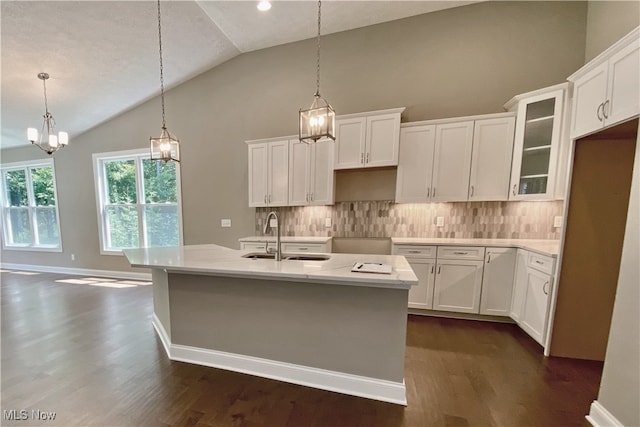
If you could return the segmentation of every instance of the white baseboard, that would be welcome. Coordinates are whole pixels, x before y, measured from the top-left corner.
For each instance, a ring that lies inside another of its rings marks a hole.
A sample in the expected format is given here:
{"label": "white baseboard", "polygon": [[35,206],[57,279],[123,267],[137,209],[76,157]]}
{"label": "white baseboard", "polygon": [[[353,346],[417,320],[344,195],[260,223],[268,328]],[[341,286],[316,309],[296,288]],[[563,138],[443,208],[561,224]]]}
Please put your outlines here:
{"label": "white baseboard", "polygon": [[407,406],[405,383],[401,383],[310,367],[237,354],[174,344],[170,344],[167,334],[158,319],[154,316],[154,326],[164,345],[166,351],[168,342],[168,355],[171,360],[179,361],[233,371],[300,385],[351,395]]}
{"label": "white baseboard", "polygon": [[614,416],[603,406],[596,400],[592,402],[589,415],[586,416],[586,419],[595,427],[623,427],[623,424]]}
{"label": "white baseboard", "polygon": [[76,275],[104,277],[124,279],[151,281],[151,273],[143,273],[103,270],[76,268],[37,265],[25,264],[1,263],[0,268],[12,270],[18,270],[53,273]]}
{"label": "white baseboard", "polygon": [[171,358],[170,351],[170,346],[171,344],[170,337],[160,320],[154,312],[152,324],[162,343],[164,347],[166,353],[169,358]]}

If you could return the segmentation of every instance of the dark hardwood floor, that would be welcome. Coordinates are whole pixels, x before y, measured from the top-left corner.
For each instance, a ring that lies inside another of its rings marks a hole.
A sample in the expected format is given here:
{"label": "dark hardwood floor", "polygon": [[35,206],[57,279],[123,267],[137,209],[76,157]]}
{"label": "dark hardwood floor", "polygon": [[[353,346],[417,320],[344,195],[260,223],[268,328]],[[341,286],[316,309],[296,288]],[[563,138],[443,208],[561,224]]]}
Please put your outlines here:
{"label": "dark hardwood floor", "polygon": [[[544,359],[540,347],[514,325],[411,316],[408,323],[405,381],[409,405],[405,407],[169,360],[151,325],[152,297],[150,285],[116,281],[101,283],[64,283],[57,280],[83,277],[41,273],[30,275],[2,271],[1,278],[2,425],[73,426],[358,426],[589,426],[584,418],[597,395],[602,367],[601,363],[556,358]],[[57,413],[53,421],[34,420],[32,410]],[[26,413],[29,419],[16,420]]]}

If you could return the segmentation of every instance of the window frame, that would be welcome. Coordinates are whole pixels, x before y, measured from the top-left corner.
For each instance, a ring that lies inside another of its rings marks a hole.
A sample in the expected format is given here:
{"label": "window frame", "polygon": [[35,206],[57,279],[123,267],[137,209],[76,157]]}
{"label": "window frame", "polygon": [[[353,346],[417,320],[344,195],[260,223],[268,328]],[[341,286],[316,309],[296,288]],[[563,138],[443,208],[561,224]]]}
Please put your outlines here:
{"label": "window frame", "polygon": [[[63,253],[62,232],[60,224],[60,217],[59,202],[57,188],[57,179],[54,159],[51,158],[7,163],[0,165],[0,188],[2,232],[2,250],[21,251],[54,252]],[[57,245],[44,245],[39,243],[39,239],[36,210],[40,207],[36,205],[31,170],[40,168],[52,168],[53,188],[55,200],[56,223],[59,237]],[[10,234],[12,231],[10,224],[10,216],[9,211],[13,209],[27,209],[29,217],[29,223],[32,236],[32,240],[30,244],[10,244]],[[6,183],[6,173],[20,170],[25,170],[25,181],[27,189],[27,206],[21,207],[13,207],[9,206],[8,189]]]}
{"label": "window frame", "polygon": [[[146,229],[146,224],[144,220],[145,206],[164,205],[162,204],[146,203],[144,191],[144,182],[142,160],[150,160],[150,153],[148,149],[136,149],[130,150],[118,151],[92,154],[93,166],[100,248],[101,255],[107,255],[124,256],[123,251],[127,249],[109,249],[106,245],[109,238],[108,223],[106,213],[107,207],[120,206],[131,206],[136,208],[138,220],[138,241],[141,248],[149,247],[145,243]],[[112,161],[125,161],[134,159],[136,185],[136,203],[126,204],[114,204],[108,202],[108,188],[105,173],[105,163]],[[178,232],[178,245],[183,246],[183,224],[180,163],[176,163],[176,187]]]}

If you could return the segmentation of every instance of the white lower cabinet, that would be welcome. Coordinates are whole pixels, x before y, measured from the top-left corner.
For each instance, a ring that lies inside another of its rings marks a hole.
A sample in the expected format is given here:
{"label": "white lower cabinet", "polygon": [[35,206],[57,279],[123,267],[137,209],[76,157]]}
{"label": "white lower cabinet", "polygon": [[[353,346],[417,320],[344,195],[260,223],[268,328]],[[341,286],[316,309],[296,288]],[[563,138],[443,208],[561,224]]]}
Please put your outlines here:
{"label": "white lower cabinet", "polygon": [[526,295],[527,285],[527,260],[528,252],[522,249],[517,250],[514,278],[513,281],[513,288],[510,313],[510,317],[518,323],[520,323],[522,312],[524,299]]}
{"label": "white lower cabinet", "polygon": [[483,261],[457,260],[442,260],[438,259],[436,267],[436,276],[434,288],[434,297],[433,310],[469,313],[478,313],[479,309],[482,280]]}
{"label": "white lower cabinet", "polygon": [[[297,239],[296,241],[288,241],[287,237],[282,237],[281,242],[282,252],[287,253],[330,253],[332,249],[331,240],[320,243],[316,241],[306,241]],[[275,248],[276,243],[271,237],[254,237],[252,238],[245,238],[240,241],[240,249],[243,250],[264,251],[268,248]]]}
{"label": "white lower cabinet", "polygon": [[[546,329],[549,312],[549,306],[552,283],[552,276],[532,266],[533,253],[529,253],[526,280],[526,294],[523,303],[521,316],[519,326],[541,345],[544,345],[544,341],[546,336]],[[553,261],[549,258],[552,266]],[[539,260],[540,256],[535,255]]]}
{"label": "white lower cabinet", "polygon": [[435,274],[435,259],[426,259],[406,257],[408,261],[419,281],[418,286],[412,286],[409,291],[408,308],[428,309],[433,309],[433,301]]}
{"label": "white lower cabinet", "polygon": [[510,248],[487,248],[483,273],[482,288],[479,313],[484,315],[505,316],[509,316],[511,307],[513,286],[513,282],[516,259],[516,249]]}

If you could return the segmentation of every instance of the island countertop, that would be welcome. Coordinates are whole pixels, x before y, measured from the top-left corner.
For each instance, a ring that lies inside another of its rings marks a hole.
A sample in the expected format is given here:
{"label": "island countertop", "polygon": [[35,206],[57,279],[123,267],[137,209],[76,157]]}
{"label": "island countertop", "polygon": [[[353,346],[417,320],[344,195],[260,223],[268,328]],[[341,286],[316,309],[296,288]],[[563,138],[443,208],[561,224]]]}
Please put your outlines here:
{"label": "island countertop", "polygon": [[[173,272],[251,278],[259,278],[269,280],[302,281],[331,284],[372,287],[408,289],[419,281],[404,256],[348,254],[331,253],[328,261],[314,261],[258,259],[243,258],[242,256],[253,251],[249,250],[235,250],[212,244],[208,245],[194,245],[174,247],[128,249],[123,252],[133,267],[157,268]],[[392,274],[360,273],[350,272],[356,262],[391,264]]]}

